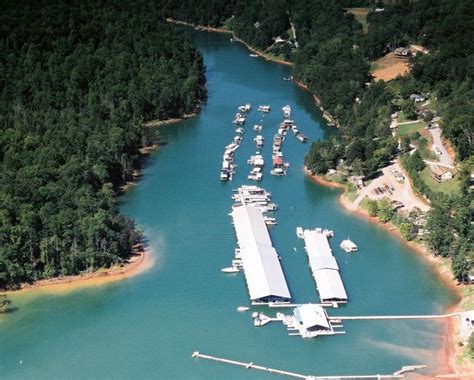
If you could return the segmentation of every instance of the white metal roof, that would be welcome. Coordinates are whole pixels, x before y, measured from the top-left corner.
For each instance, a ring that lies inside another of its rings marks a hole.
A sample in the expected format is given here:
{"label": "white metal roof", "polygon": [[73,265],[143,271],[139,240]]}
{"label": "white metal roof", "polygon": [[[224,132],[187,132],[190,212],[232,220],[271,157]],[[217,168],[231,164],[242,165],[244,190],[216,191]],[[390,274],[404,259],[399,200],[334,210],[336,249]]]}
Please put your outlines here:
{"label": "white metal roof", "polygon": [[305,246],[311,270],[317,286],[320,298],[322,302],[329,301],[347,301],[347,295],[339,273],[339,268],[330,248],[327,236],[323,233],[312,230],[305,230],[304,233]]}
{"label": "white metal roof", "polygon": [[311,230],[304,230],[304,238],[307,251],[309,253],[312,255],[327,256],[332,257],[332,252],[327,238],[325,234]]}
{"label": "white metal roof", "polygon": [[310,265],[313,271],[323,269],[330,269],[339,270],[339,268],[335,258],[334,257],[318,256],[309,256]]}
{"label": "white metal roof", "polygon": [[279,262],[277,253],[273,246],[261,211],[257,207],[243,206],[234,207],[232,215],[242,258],[244,272],[251,300],[255,301],[267,297],[275,297],[289,300],[291,298],[282,269]]}
{"label": "white metal roof", "polygon": [[309,329],[316,326],[320,326],[328,329],[331,328],[324,309],[320,306],[313,304],[305,304],[303,305],[299,305],[295,308],[293,312],[298,321],[302,324],[305,329]]}
{"label": "white metal roof", "polygon": [[345,289],[338,271],[331,269],[322,269],[313,271],[313,276],[315,279],[320,297],[321,301],[338,301],[336,300],[347,301],[347,295]]}

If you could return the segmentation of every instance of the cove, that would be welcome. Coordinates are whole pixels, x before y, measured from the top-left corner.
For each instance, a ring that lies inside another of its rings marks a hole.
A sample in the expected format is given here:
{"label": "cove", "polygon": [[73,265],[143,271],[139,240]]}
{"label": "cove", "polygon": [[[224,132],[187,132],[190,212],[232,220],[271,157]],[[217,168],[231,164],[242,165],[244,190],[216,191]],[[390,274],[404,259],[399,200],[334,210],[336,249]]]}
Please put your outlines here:
{"label": "cove", "polygon": [[[329,375],[390,373],[407,364],[428,364],[431,370],[436,368],[436,352],[442,344],[442,323],[422,321],[346,321],[345,335],[306,340],[289,336],[281,323],[257,329],[253,327],[250,313],[237,313],[236,306],[249,304],[243,274],[227,276],[219,271],[230,264],[236,242],[229,215],[232,189],[246,183],[249,170],[246,161],[255,151],[253,125],[263,119],[265,144],[263,154],[268,163],[271,157],[271,140],[282,118],[281,107],[290,103],[297,126],[311,140],[329,138],[334,130],[327,127],[310,94],[281,78],[292,74],[288,67],[249,57],[248,50],[240,44],[230,42],[227,34],[196,33],[196,44],[204,56],[209,97],[198,117],[159,129],[168,144],[147,160],[141,183],[120,199],[123,212],[133,217],[147,235],[156,264],[142,275],[109,285],[61,294],[33,294],[12,296],[17,312],[0,317],[0,371],[3,379],[169,378],[268,378],[277,376],[190,358],[194,351],[306,374]],[[275,215],[279,224],[270,230],[274,245],[282,258],[282,266],[295,302],[318,302],[318,296],[301,242],[295,235],[296,226],[330,228],[337,234],[331,243],[350,300],[347,306],[327,311],[332,315],[425,314],[442,313],[456,297],[440,283],[434,273],[401,242],[379,227],[346,212],[337,203],[339,191],[318,186],[304,175],[303,160],[309,146],[300,143],[289,134],[283,146],[284,159],[292,164],[286,178],[271,177],[267,165],[261,186],[270,191],[279,208]],[[252,104],[242,145],[235,156],[238,167],[232,182],[220,183],[219,174],[224,147],[232,141],[235,127],[231,123],[237,106],[247,102]],[[359,245],[359,253],[346,255],[338,246],[348,235]],[[270,104],[274,110],[263,118],[256,110],[258,104]]]}

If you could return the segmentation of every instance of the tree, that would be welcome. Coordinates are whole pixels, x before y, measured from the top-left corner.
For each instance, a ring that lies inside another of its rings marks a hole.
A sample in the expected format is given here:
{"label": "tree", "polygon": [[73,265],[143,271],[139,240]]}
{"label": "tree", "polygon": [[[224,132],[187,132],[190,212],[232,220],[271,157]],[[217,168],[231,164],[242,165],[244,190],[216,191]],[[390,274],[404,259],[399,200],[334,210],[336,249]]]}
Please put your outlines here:
{"label": "tree", "polygon": [[386,223],[391,220],[393,216],[395,211],[394,210],[390,200],[386,197],[383,198],[383,199],[378,202],[377,213],[377,217],[384,223]]}
{"label": "tree", "polygon": [[369,200],[367,206],[368,204],[368,212],[371,217],[377,216],[378,212],[378,206],[377,201],[373,200]]}
{"label": "tree", "polygon": [[407,119],[410,120],[415,120],[417,117],[416,109],[414,103],[411,99],[406,99],[408,100],[404,100],[401,106],[401,110],[404,114]]}

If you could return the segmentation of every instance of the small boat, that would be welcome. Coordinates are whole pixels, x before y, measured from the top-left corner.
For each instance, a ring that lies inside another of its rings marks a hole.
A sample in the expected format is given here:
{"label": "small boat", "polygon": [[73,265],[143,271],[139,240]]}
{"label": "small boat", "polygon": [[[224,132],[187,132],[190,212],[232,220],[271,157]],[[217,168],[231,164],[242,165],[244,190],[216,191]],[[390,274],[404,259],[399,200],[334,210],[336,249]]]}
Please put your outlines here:
{"label": "small boat", "polygon": [[305,143],[306,143],[308,138],[304,135],[300,133],[296,135],[296,137],[300,142]]}
{"label": "small boat", "polygon": [[251,109],[251,105],[252,104],[248,103],[247,104],[239,106],[238,108],[240,112],[248,113]]}
{"label": "small boat", "polygon": [[235,131],[235,132],[240,134],[244,134],[244,129],[242,127],[238,127]]}
{"label": "small boat", "polygon": [[342,241],[340,245],[340,246],[345,252],[349,253],[358,251],[358,248],[356,244],[348,238],[348,239]]}
{"label": "small boat", "polygon": [[253,58],[259,57],[258,56],[258,54],[257,54],[252,53],[248,55]]}
{"label": "small boat", "polygon": [[263,126],[261,125],[256,124],[255,126],[254,124],[253,130],[257,132],[261,132],[263,128]]}
{"label": "small boat", "polygon": [[275,168],[270,171],[271,176],[272,175],[277,176],[286,176],[287,174],[286,170],[282,168]]}
{"label": "small boat", "polygon": [[264,216],[264,220],[266,225],[277,225],[278,223],[276,219],[276,218]]}
{"label": "small boat", "polygon": [[258,111],[260,111],[266,113],[270,112],[271,111],[271,107],[268,105],[261,105],[258,107]]}
{"label": "small boat", "polygon": [[249,307],[243,306],[239,306],[237,309],[238,312],[245,312],[249,310]]}
{"label": "small boat", "polygon": [[240,144],[240,143],[242,139],[242,137],[238,135],[236,136],[235,136],[233,140],[235,142],[233,143],[239,144]]}
{"label": "small boat", "polygon": [[297,237],[303,239],[304,237],[304,232],[302,227],[297,227],[296,229],[296,233]]}
{"label": "small boat", "polygon": [[289,105],[284,105],[286,106],[282,107],[282,110],[285,118],[288,119],[291,115],[291,106]]}
{"label": "small boat", "polygon": [[229,180],[229,173],[226,171],[222,170],[220,174],[220,179],[221,181],[225,181]]}
{"label": "small boat", "polygon": [[227,273],[236,273],[240,271],[239,268],[238,268],[234,266],[230,266],[232,267],[222,268],[221,270],[222,272]]}
{"label": "small boat", "polygon": [[326,235],[326,237],[331,238],[329,237],[334,237],[334,235],[335,235],[333,230],[324,229],[323,232],[324,235]]}
{"label": "small boat", "polygon": [[261,172],[257,173],[253,173],[253,172],[249,174],[247,178],[250,180],[261,181],[263,176],[263,174]]}
{"label": "small boat", "polygon": [[289,76],[287,77],[283,77],[283,80],[288,81],[289,81],[293,80],[293,76]]}

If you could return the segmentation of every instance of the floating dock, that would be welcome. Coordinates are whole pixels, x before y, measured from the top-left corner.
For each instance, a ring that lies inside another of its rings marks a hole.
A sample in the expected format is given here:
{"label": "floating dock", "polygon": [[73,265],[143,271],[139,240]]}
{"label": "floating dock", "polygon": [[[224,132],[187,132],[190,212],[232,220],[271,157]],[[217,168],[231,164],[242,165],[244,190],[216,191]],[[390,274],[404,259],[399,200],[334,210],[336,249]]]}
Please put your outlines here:
{"label": "floating dock", "polygon": [[234,206],[231,215],[233,220],[236,233],[246,281],[251,300],[253,304],[267,304],[271,302],[290,302],[291,296],[276,251],[272,244],[262,212],[258,208],[243,204],[239,206]]}
{"label": "floating dock", "polygon": [[321,302],[326,303],[347,303],[348,297],[339,273],[339,267],[332,253],[328,240],[327,234],[321,231],[311,230],[304,230],[303,237],[310,267],[317,286]]}

